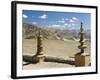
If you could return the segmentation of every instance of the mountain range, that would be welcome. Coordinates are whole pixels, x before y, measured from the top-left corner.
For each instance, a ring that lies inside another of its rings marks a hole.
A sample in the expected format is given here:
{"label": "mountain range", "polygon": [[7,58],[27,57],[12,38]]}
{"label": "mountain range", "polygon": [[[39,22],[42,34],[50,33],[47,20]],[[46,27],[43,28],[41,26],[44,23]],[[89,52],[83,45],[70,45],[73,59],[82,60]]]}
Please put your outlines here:
{"label": "mountain range", "polygon": [[[63,30],[62,29],[54,28],[50,27],[52,28],[48,27],[50,28],[46,27],[41,27],[31,24],[23,23],[23,38],[28,39],[37,38],[38,32],[40,28],[41,30],[41,36],[42,34],[43,38],[48,39],[68,39],[73,40],[74,38],[78,39],[79,37],[78,32],[79,34],[79,30],[75,29],[71,30],[67,29]],[[85,38],[90,40],[90,30],[86,30],[85,33]]]}

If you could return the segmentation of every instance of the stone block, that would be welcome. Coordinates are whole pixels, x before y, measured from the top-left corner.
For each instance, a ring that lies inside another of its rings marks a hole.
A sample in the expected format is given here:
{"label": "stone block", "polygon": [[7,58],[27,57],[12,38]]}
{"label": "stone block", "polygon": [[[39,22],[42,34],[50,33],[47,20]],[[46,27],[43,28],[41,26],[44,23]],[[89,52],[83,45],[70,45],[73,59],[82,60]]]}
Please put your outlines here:
{"label": "stone block", "polygon": [[76,67],[81,66],[89,66],[90,62],[90,55],[86,54],[88,53],[84,53],[80,55],[75,55],[75,65]]}
{"label": "stone block", "polygon": [[38,55],[37,58],[39,63],[44,62],[45,56],[43,55]]}

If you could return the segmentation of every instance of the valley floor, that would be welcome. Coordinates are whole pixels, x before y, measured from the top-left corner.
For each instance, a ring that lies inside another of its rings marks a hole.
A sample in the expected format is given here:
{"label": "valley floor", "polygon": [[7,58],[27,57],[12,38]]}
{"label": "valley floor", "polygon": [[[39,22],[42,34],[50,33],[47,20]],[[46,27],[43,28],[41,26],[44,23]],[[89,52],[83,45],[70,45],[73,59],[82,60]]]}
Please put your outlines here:
{"label": "valley floor", "polygon": [[[79,42],[72,40],[63,41],[61,40],[43,40],[44,55],[48,55],[53,56],[60,58],[67,58],[65,59],[69,58],[73,58],[75,54],[79,52],[80,51],[77,46],[79,45]],[[61,63],[46,62],[42,62],[42,63],[33,64],[23,65],[23,69],[35,69],[50,68],[55,68],[70,67],[74,67],[74,65],[65,64]],[[22,49],[23,52],[23,55],[35,55],[37,48],[37,40],[35,39],[23,39],[22,44],[23,44],[22,47],[23,51]],[[86,51],[85,49],[85,52],[90,54],[90,42],[88,41],[84,43],[87,45]],[[27,63],[25,62],[23,61],[23,63]]]}

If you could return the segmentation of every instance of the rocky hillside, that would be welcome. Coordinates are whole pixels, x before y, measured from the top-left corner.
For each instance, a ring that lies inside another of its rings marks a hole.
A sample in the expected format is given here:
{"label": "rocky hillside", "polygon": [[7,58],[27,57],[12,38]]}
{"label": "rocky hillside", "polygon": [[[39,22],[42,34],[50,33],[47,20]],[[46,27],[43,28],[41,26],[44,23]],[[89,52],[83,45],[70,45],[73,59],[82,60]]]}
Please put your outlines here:
{"label": "rocky hillside", "polygon": [[[39,29],[41,29],[41,34],[43,37],[49,39],[47,38],[51,38],[51,34],[52,35],[54,34],[49,31],[45,29],[38,27],[35,25],[28,24],[24,23],[23,26],[23,38],[29,39],[34,38],[36,38],[38,34]],[[53,39],[53,36],[52,37]]]}
{"label": "rocky hillside", "polygon": [[[53,29],[55,28],[51,29],[53,28],[48,28],[44,27],[44,29],[42,26],[42,28],[35,25],[28,24],[24,23],[23,26],[23,38],[27,39],[36,38],[38,33],[38,30],[41,29],[41,33],[44,38],[47,39],[68,39],[73,40],[75,38],[79,38],[78,34],[79,30],[67,30]],[[85,38],[90,39],[90,32],[88,31],[84,31],[86,32],[85,37]]]}

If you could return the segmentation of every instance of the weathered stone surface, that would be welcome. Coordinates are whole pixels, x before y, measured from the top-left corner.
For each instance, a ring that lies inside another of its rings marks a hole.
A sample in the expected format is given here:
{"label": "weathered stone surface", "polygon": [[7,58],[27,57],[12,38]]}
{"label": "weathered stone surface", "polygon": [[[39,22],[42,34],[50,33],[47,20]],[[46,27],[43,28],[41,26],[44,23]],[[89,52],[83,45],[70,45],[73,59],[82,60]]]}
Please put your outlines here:
{"label": "weathered stone surface", "polygon": [[76,55],[75,58],[75,65],[76,67],[81,66],[89,66],[90,62],[90,55],[83,53],[85,54],[80,55]]}
{"label": "weathered stone surface", "polygon": [[81,44],[77,47],[80,49],[80,52],[76,54],[75,55],[75,66],[88,66],[90,63],[90,55],[88,53],[84,53],[84,49],[86,48],[86,45],[84,45],[85,41],[84,38],[84,34],[83,23],[81,23],[80,32],[79,31],[80,38],[79,43]]}
{"label": "weathered stone surface", "polygon": [[43,62],[45,57],[44,54],[43,50],[43,46],[42,42],[43,38],[42,40],[43,36],[41,35],[41,31],[39,31],[37,39],[37,52],[35,56],[34,57],[38,59],[38,62]]}

